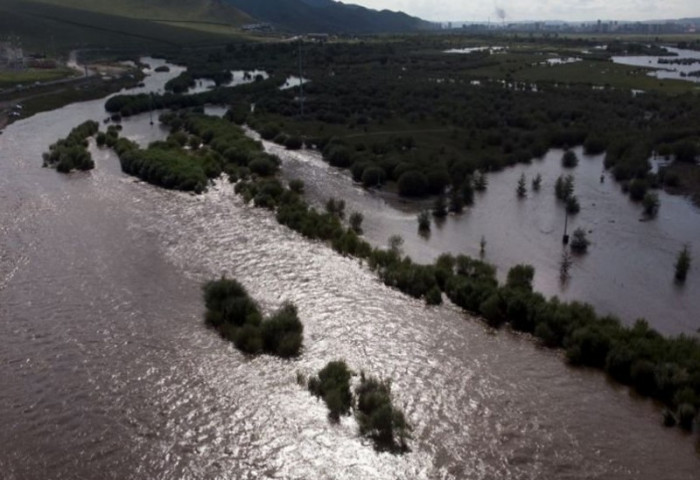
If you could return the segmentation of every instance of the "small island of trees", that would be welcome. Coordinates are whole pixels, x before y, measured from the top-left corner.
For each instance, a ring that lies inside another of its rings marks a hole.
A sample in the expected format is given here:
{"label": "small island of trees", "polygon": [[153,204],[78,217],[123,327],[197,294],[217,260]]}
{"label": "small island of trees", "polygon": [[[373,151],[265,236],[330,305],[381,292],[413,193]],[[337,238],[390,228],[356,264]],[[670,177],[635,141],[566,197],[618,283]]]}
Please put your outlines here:
{"label": "small island of trees", "polygon": [[264,320],[258,305],[249,295],[243,286],[235,280],[222,277],[221,279],[207,282],[203,287],[206,310],[205,320],[207,324],[218,330],[221,336],[233,342],[238,349],[245,353],[253,355],[265,353],[285,358],[297,356],[301,350],[303,339],[303,325],[298,318],[296,306],[288,302]]}
{"label": "small island of trees", "polygon": [[93,169],[95,164],[90,153],[87,149],[88,145],[87,139],[97,133],[99,129],[99,124],[94,121],[86,121],[72,130],[67,137],[56,142],[49,147],[49,152],[43,154],[43,166],[55,168],[59,172],[64,173],[68,173],[74,170],[79,170],[84,171]]}
{"label": "small island of trees", "polygon": [[339,422],[341,417],[349,414],[353,409],[362,436],[371,439],[376,450],[397,453],[404,453],[408,451],[408,441],[411,437],[410,433],[412,429],[401,410],[393,404],[390,381],[366,375],[362,372],[354,393],[351,390],[351,380],[353,373],[343,360],[330,361],[316,376],[309,378],[307,386],[311,393],[324,400],[329,410],[329,417],[332,422]]}

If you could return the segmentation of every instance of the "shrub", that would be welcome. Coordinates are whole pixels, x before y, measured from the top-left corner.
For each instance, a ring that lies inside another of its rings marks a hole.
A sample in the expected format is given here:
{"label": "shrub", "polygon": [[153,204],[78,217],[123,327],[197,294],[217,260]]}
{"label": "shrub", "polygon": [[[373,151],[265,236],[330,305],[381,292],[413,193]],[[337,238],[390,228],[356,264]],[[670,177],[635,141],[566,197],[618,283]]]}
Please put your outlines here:
{"label": "shrub", "polygon": [[362,213],[358,212],[354,212],[350,215],[349,220],[350,226],[354,232],[358,234],[358,235],[362,233],[362,229],[361,227],[364,217]]}
{"label": "shrub", "polygon": [[405,419],[403,412],[392,404],[390,381],[383,381],[373,377],[366,377],[362,373],[360,382],[355,391],[357,398],[357,405],[356,416],[360,429],[361,435],[370,438],[374,443],[375,449],[380,451],[403,452],[408,450],[407,442],[410,437],[411,428]]}
{"label": "shrub", "polygon": [[329,416],[332,421],[336,422],[340,420],[341,415],[345,415],[349,414],[352,404],[352,394],[350,390],[350,380],[352,373],[343,360],[329,362],[323,369],[319,371],[318,375],[309,379],[308,384],[308,388],[311,393],[323,399],[329,410]]}
{"label": "shrub", "polygon": [[299,179],[294,179],[289,181],[289,189],[293,192],[297,194],[302,194],[304,191],[305,185],[303,181]]}
{"label": "shrub", "polygon": [[644,196],[642,203],[644,210],[645,215],[651,218],[656,216],[658,212],[660,205],[659,199],[657,194],[653,192],[647,192]]}
{"label": "shrub", "polygon": [[568,168],[575,168],[578,164],[578,158],[576,154],[571,150],[567,150],[562,157],[562,163],[563,167]]}
{"label": "shrub", "polygon": [[368,187],[379,186],[383,183],[385,178],[385,174],[384,170],[380,167],[368,167],[363,170],[361,178],[362,183],[364,187]]}
{"label": "shrub", "polygon": [[684,282],[687,276],[690,266],[691,262],[691,258],[688,246],[686,244],[678,254],[675,266],[675,278],[677,282]]}
{"label": "shrub", "polygon": [[207,282],[203,287],[206,310],[205,320],[208,324],[217,329],[223,337],[233,342],[238,349],[245,353],[254,355],[264,352],[284,358],[288,358],[298,355],[303,342],[303,326],[298,318],[296,307],[288,302],[263,322],[259,308],[240,283],[234,280],[223,277],[219,280]]}
{"label": "shrub", "polygon": [[427,192],[428,185],[426,177],[422,173],[415,171],[409,171],[402,174],[397,183],[399,193],[401,196],[414,197],[424,196]]}
{"label": "shrub", "polygon": [[590,242],[587,238],[585,231],[581,228],[576,228],[573,233],[571,243],[571,249],[578,253],[586,253],[587,249],[590,244]]}
{"label": "shrub", "polygon": [[430,213],[426,210],[424,210],[419,213],[417,218],[418,222],[418,228],[420,232],[429,232],[431,227],[431,222]]}

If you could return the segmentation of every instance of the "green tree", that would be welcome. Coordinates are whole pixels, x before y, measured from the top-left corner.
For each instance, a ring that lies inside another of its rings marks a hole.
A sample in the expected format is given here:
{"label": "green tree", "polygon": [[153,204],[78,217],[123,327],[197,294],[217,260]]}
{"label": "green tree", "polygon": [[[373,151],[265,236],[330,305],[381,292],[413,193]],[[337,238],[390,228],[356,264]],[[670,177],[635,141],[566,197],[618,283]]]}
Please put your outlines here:
{"label": "green tree", "polygon": [[424,210],[419,213],[417,218],[418,222],[418,228],[420,232],[429,232],[431,225],[431,220],[429,212],[426,210]]}
{"label": "green tree", "polygon": [[519,198],[523,198],[527,196],[526,179],[524,173],[522,173],[518,181],[516,191],[517,195]]}
{"label": "green tree", "polygon": [[581,253],[586,253],[587,249],[590,244],[590,242],[587,238],[585,231],[581,228],[576,228],[573,233],[571,243],[571,249],[576,252]]}
{"label": "green tree", "polygon": [[567,150],[562,157],[562,165],[566,168],[575,168],[578,164],[578,158],[576,154],[571,150]]}
{"label": "green tree", "polygon": [[541,187],[542,180],[542,176],[538,173],[534,178],[532,181],[532,187],[533,191],[539,191]]}
{"label": "green tree", "polygon": [[688,245],[684,245],[683,249],[679,253],[675,265],[675,277],[676,281],[681,283],[685,281],[691,264],[691,257]]}
{"label": "green tree", "polygon": [[647,192],[644,196],[642,203],[644,209],[644,213],[651,218],[656,216],[658,212],[660,206],[660,202],[657,194],[653,192]]}
{"label": "green tree", "polygon": [[358,212],[353,212],[349,218],[349,222],[351,227],[353,231],[359,235],[362,234],[362,227],[361,227],[364,217],[362,213]]}

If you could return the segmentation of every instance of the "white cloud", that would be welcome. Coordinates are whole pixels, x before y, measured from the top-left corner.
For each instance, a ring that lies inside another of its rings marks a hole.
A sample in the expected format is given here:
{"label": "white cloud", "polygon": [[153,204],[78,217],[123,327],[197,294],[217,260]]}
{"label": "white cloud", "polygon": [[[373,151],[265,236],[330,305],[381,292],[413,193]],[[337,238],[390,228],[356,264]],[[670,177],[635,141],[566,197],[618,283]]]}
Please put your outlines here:
{"label": "white cloud", "polygon": [[354,3],[377,9],[399,10],[429,20],[439,21],[456,20],[472,20],[476,21],[497,20],[496,8],[502,8],[506,13],[506,20],[516,21],[557,19],[573,21],[602,19],[633,20],[641,20],[692,17],[700,17],[700,7],[697,0],[509,0],[476,1],[472,0],[343,0],[347,3]]}

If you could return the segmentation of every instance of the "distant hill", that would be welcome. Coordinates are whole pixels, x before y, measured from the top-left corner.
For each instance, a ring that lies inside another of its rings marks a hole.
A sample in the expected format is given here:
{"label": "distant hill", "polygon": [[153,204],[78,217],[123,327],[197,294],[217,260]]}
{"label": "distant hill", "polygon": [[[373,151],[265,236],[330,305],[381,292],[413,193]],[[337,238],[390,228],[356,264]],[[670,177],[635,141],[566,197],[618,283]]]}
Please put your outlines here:
{"label": "distant hill", "polygon": [[430,29],[434,26],[428,22],[401,12],[394,12],[386,10],[378,11],[355,5],[347,4],[330,0],[223,0],[260,21],[273,24],[280,29],[295,32],[340,33],[358,33],[405,32]]}
{"label": "distant hill", "polygon": [[[122,15],[113,15],[87,10],[58,5],[59,2],[43,3],[27,0],[0,0],[0,37],[17,37],[27,52],[42,52],[52,55],[66,52],[75,48],[89,49],[94,48],[130,49],[145,52],[162,51],[162,49],[225,43],[231,37],[221,35],[201,29],[181,28],[168,24],[132,18]],[[113,3],[139,3],[133,0],[114,0]],[[96,4],[107,3],[100,0],[90,0]]]}
{"label": "distant hill", "polygon": [[136,19],[157,21],[163,23],[187,23],[191,27],[197,24],[201,24],[238,26],[255,21],[249,16],[223,0],[82,0],[33,0],[37,2],[81,10]]}

